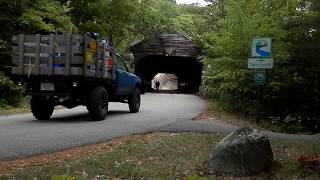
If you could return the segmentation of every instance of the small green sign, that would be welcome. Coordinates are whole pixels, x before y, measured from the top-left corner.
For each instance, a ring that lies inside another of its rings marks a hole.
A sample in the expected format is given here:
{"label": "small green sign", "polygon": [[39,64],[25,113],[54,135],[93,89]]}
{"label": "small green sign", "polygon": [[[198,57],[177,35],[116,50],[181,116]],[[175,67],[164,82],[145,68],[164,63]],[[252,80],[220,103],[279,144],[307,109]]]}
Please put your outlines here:
{"label": "small green sign", "polygon": [[265,85],[266,79],[266,73],[265,69],[255,69],[254,81],[255,85],[260,86],[261,86]]}

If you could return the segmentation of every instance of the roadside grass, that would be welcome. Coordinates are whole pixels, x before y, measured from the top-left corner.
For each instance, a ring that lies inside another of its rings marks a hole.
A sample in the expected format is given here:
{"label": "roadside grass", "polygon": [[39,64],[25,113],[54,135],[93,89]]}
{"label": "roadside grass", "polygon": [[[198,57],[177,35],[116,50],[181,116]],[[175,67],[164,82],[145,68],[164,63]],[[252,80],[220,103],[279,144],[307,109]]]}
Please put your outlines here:
{"label": "roadside grass", "polygon": [[287,123],[276,121],[269,119],[264,119],[257,122],[254,117],[245,115],[240,113],[232,112],[228,110],[222,108],[217,102],[209,100],[206,100],[208,108],[208,117],[206,117],[210,120],[213,120],[220,121],[227,124],[238,126],[248,126],[256,128],[256,129],[265,130],[282,133],[298,134],[296,133],[305,134],[313,134],[301,126],[300,124],[296,123]]}
{"label": "roadside grass", "polygon": [[[20,114],[31,113],[30,101],[30,97],[23,97],[21,101],[17,106],[2,105],[2,107],[0,104],[0,116],[4,116]],[[64,109],[65,107],[59,105],[55,107],[55,110]]]}
{"label": "roadside grass", "polygon": [[[316,171],[305,169],[299,166],[297,160],[300,156],[309,155],[320,155],[320,143],[316,141],[288,140],[272,140],[271,142],[273,150],[274,157],[276,161],[275,165],[275,169],[272,170],[272,177],[276,177],[282,179],[311,179],[313,180],[320,179],[320,171]],[[289,178],[285,178],[287,174]],[[319,167],[319,165],[314,165]]]}
{"label": "roadside grass", "polygon": [[0,116],[14,115],[15,114],[26,113],[30,112],[30,108],[29,101],[30,103],[30,98],[24,97],[21,101],[17,106],[13,106],[5,105],[0,106]]}
{"label": "roadside grass", "polygon": [[[220,141],[225,135],[213,134],[185,133],[174,134],[170,133],[154,133],[150,134],[129,136],[118,140],[119,143],[110,149],[82,156],[77,156],[67,160],[63,160],[53,163],[49,161],[44,161],[42,165],[37,165],[21,168],[19,166],[15,169],[0,175],[0,180],[11,179],[51,179],[55,180],[90,179],[184,179],[190,180],[209,179],[234,179],[233,177],[227,176],[223,176],[207,175],[204,170],[205,168],[204,163],[208,157],[214,145]],[[308,142],[271,140],[273,148],[275,161],[274,166],[270,172],[265,172],[259,175],[251,177],[245,177],[240,179],[320,179],[320,172],[313,172],[300,168],[296,163],[296,157],[302,154],[320,154],[320,145]]]}

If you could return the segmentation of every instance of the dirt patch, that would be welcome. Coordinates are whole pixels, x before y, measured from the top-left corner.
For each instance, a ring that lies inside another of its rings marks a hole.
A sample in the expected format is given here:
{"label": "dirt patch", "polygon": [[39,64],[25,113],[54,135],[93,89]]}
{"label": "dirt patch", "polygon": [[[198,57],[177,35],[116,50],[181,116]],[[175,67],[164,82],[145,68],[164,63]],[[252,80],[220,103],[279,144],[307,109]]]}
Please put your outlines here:
{"label": "dirt patch", "polygon": [[66,150],[59,152],[31,157],[29,158],[16,160],[12,161],[0,162],[0,175],[6,174],[7,172],[37,166],[45,166],[47,165],[60,163],[76,158],[80,157],[84,157],[100,153],[101,152],[112,152],[114,147],[116,147],[122,143],[123,142],[123,138],[119,138],[121,139],[115,139],[111,141],[106,143],[102,143],[93,145]]}

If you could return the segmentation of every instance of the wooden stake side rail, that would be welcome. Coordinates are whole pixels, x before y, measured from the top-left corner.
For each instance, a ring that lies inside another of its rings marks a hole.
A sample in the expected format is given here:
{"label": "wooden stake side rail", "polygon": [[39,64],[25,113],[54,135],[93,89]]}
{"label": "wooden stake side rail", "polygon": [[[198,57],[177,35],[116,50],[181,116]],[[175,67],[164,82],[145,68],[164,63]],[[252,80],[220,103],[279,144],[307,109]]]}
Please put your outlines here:
{"label": "wooden stake side rail", "polygon": [[106,54],[113,54],[111,53],[105,53],[106,49],[106,44],[102,43],[98,40],[91,39],[84,35],[71,34],[55,35],[57,34],[43,35],[38,34],[36,35],[27,35],[21,34],[17,36],[13,36],[12,41],[16,46],[13,46],[12,61],[13,61],[12,74],[16,75],[38,76],[38,75],[47,76],[81,76],[106,79],[108,78],[112,78],[113,73],[108,71],[108,70],[105,66]]}

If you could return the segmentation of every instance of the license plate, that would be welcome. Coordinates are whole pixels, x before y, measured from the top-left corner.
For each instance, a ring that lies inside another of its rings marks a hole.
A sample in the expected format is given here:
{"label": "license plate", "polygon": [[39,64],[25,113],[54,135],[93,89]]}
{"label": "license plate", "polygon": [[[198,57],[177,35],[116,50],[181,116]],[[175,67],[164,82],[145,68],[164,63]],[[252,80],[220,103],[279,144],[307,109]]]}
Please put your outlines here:
{"label": "license plate", "polygon": [[41,91],[54,91],[54,83],[41,83],[41,89],[40,87]]}

